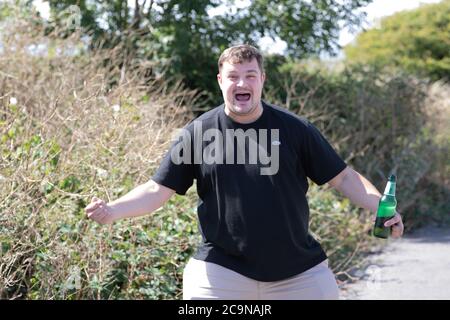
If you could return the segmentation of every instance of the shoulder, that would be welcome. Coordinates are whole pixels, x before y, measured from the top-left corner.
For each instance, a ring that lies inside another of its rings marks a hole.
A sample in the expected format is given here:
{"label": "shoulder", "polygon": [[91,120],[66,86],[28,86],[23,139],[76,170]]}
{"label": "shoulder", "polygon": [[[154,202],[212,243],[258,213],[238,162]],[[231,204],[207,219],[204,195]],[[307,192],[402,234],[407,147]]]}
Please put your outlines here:
{"label": "shoulder", "polygon": [[216,119],[219,115],[221,111],[224,107],[223,103],[222,105],[216,107],[204,113],[195,119],[193,120],[200,121],[207,121],[211,119]]}
{"label": "shoulder", "polygon": [[216,107],[202,114],[196,118],[195,118],[188,123],[186,124],[185,129],[192,130],[193,130],[194,126],[197,121],[197,123],[201,122],[203,127],[204,125],[208,126],[208,124],[212,124],[217,120],[224,105],[223,104],[221,105]]}
{"label": "shoulder", "polygon": [[295,128],[307,130],[312,128],[313,126],[309,120],[292,112],[285,108],[265,102],[263,102],[270,115],[272,119],[275,119],[281,121],[285,124],[294,126]]}
{"label": "shoulder", "polygon": [[275,126],[283,127],[288,133],[290,137],[302,146],[309,145],[313,145],[320,142],[324,142],[325,138],[318,128],[310,121],[306,118],[298,115],[284,108],[274,105],[265,103],[269,111],[271,119],[275,122]]}

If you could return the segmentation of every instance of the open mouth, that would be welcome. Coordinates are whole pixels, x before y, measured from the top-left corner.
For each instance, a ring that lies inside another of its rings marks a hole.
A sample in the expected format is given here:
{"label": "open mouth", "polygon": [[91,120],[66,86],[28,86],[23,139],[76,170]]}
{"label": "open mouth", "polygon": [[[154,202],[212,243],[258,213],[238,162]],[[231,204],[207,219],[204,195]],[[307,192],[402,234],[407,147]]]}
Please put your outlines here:
{"label": "open mouth", "polygon": [[235,94],[235,99],[238,101],[249,101],[251,96],[251,94],[249,93],[239,93]]}

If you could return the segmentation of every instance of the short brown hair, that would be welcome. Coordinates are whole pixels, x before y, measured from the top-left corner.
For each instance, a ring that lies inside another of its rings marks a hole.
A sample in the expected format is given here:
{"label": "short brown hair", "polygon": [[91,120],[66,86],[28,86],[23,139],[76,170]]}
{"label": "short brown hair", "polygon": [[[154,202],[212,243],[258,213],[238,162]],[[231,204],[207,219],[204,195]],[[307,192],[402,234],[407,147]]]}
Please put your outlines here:
{"label": "short brown hair", "polygon": [[247,44],[242,44],[244,45],[239,45],[230,47],[223,51],[219,58],[218,63],[219,74],[224,62],[229,62],[233,64],[246,62],[250,62],[254,58],[256,59],[261,72],[264,72],[263,57],[257,48]]}

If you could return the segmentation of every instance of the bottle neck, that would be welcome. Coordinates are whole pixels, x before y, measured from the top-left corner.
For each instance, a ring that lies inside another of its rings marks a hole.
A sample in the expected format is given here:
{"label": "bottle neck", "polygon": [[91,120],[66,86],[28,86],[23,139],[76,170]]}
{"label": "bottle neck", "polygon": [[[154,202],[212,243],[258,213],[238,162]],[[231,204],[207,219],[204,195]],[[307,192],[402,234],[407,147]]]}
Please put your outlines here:
{"label": "bottle neck", "polygon": [[384,192],[385,195],[390,195],[395,196],[396,183],[394,182],[388,181]]}

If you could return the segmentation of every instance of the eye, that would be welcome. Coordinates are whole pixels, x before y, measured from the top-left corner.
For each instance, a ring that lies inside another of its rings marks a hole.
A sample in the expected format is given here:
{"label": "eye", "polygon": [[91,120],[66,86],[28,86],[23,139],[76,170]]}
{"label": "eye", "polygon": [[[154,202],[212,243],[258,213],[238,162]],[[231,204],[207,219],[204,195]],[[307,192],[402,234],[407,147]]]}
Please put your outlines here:
{"label": "eye", "polygon": [[231,80],[236,80],[237,78],[238,77],[234,75],[230,75],[227,77]]}

